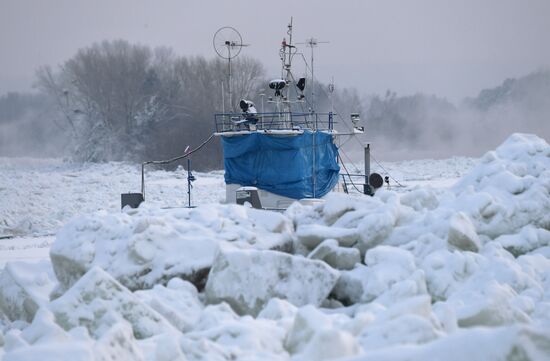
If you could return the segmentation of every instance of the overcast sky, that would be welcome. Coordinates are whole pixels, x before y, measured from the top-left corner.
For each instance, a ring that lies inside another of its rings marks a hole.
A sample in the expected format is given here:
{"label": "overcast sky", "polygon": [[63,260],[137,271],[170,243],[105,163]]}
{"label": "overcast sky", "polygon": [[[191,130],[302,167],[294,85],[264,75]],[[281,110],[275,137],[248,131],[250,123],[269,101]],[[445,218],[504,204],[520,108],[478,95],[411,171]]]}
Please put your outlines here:
{"label": "overcast sky", "polygon": [[315,69],[318,80],[327,82],[334,76],[337,87],[355,87],[364,93],[384,93],[388,88],[402,95],[420,92],[447,97],[455,102],[465,96],[476,95],[481,89],[498,85],[507,77],[517,77],[538,69],[550,67],[550,0],[477,0],[327,1],[200,0],[0,0],[0,94],[13,90],[23,91],[30,89],[35,69],[44,64],[56,65],[71,57],[77,49],[105,39],[123,39],[153,46],[162,45],[171,47],[179,54],[213,57],[212,36],[221,26],[233,26],[239,30],[245,42],[252,44],[242,53],[260,59],[274,77],[279,73],[278,49],[291,15],[294,17],[294,36],[298,42],[312,36],[331,42],[316,49]]}

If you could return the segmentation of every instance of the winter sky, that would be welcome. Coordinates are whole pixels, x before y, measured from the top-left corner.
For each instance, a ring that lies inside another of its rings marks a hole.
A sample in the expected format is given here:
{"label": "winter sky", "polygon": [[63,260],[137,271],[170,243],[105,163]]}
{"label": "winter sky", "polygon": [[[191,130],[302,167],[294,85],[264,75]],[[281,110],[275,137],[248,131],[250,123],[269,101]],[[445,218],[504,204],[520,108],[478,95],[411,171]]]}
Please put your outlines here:
{"label": "winter sky", "polygon": [[242,53],[263,61],[269,74],[279,74],[278,47],[290,18],[294,16],[294,35],[297,42],[312,36],[329,42],[316,49],[316,73],[320,81],[328,82],[333,76],[338,87],[355,87],[364,93],[384,93],[388,88],[402,95],[420,92],[444,96],[456,102],[463,97],[476,95],[481,89],[498,85],[506,78],[521,76],[538,69],[550,67],[550,0],[505,0],[335,1],[187,0],[0,0],[0,94],[13,90],[24,91],[30,89],[35,69],[43,64],[57,65],[72,56],[77,49],[105,39],[122,39],[154,46],[164,45],[172,47],[178,54],[213,57],[212,36],[221,26],[233,26],[239,30],[245,42],[251,44]]}

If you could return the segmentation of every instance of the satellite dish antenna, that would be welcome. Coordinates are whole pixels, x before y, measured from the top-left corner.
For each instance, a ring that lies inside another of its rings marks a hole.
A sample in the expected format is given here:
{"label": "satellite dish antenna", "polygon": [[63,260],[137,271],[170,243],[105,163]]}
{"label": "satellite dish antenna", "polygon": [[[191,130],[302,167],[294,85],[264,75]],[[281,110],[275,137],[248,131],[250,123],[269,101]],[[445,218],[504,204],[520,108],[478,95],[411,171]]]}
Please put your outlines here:
{"label": "satellite dish antenna", "polygon": [[243,46],[247,46],[242,43],[242,38],[240,34],[237,30],[232,27],[222,27],[215,32],[213,39],[213,45],[216,52],[221,58],[229,60],[238,56]]}
{"label": "satellite dish antenna", "polygon": [[241,35],[235,28],[227,26],[221,28],[216,31],[213,37],[213,46],[216,53],[219,57],[228,61],[228,78],[229,100],[231,108],[234,109],[232,98],[232,83],[231,60],[237,57],[240,53],[243,47],[248,46],[248,44],[243,44]]}

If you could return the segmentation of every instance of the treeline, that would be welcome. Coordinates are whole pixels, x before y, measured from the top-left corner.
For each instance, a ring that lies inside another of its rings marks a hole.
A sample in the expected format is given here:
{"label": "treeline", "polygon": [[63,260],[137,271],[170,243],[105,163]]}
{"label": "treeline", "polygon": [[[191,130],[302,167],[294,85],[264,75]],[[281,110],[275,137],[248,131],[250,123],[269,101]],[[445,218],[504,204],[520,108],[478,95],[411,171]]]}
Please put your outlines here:
{"label": "treeline", "polygon": [[[38,94],[9,94],[1,97],[0,110],[6,113],[4,117],[0,116],[0,126],[6,138],[20,139],[15,143],[23,146],[5,143],[0,146],[0,155],[36,155],[30,149],[37,149],[45,156],[57,156],[62,152],[74,160],[97,162],[115,160],[142,161],[156,159],[167,159],[182,154],[187,146],[196,147],[214,131],[214,112],[230,111],[227,63],[217,58],[190,57],[178,56],[169,48],[153,48],[119,40],[102,42],[80,50],[71,58],[56,68],[46,66],[37,70],[35,86]],[[267,87],[269,80],[261,63],[244,55],[232,60],[232,105],[236,111],[239,99],[244,98],[254,101],[258,110],[274,111],[268,101],[271,90]],[[193,156],[197,167],[201,169],[219,169],[222,165],[222,155],[219,141],[215,140]],[[328,111],[330,100],[324,84],[316,84],[318,91],[316,102],[318,111]],[[348,109],[344,90],[343,96],[334,95],[341,108]],[[24,120],[23,111],[33,115],[29,121]],[[44,152],[44,143],[52,147],[52,151]],[[303,104],[303,111],[307,111],[309,105]],[[15,99],[30,99],[21,102]],[[43,126],[52,131],[43,131]]]}
{"label": "treeline", "polygon": [[[72,157],[81,161],[131,160],[136,161],[169,158],[182,153],[187,146],[195,147],[212,133],[214,109],[222,109],[222,82],[226,75],[226,65],[217,60],[207,60],[201,57],[178,57],[168,48],[154,49],[120,40],[110,42],[106,41],[81,50],[57,69],[43,67],[37,71],[37,86],[40,91],[48,95],[59,111],[58,122],[64,124],[66,134],[72,138]],[[242,57],[233,63],[235,93],[246,97],[255,91],[264,73],[262,65],[253,59]],[[195,156],[203,168],[216,168],[220,163],[219,144],[213,143],[209,148]]]}
{"label": "treeline", "polygon": [[362,117],[367,123],[368,134],[367,138],[375,144],[377,154],[386,159],[403,159],[435,157],[440,158],[456,155],[479,156],[488,150],[493,149],[514,132],[534,133],[550,141],[550,70],[540,70],[517,79],[507,79],[499,86],[483,90],[475,97],[464,99],[461,103],[456,105],[443,98],[432,95],[418,94],[407,96],[400,96],[389,90],[383,95],[373,95],[362,98],[360,102]]}
{"label": "treeline", "polygon": [[[35,94],[10,93],[0,97],[0,155],[67,156],[77,161],[129,160],[138,162],[155,159],[166,159],[182,154],[187,146],[196,147],[214,131],[213,113],[222,110],[222,99],[228,108],[227,64],[219,59],[177,56],[170,48],[152,48],[120,40],[102,42],[80,50],[71,58],[55,68],[45,66],[37,71]],[[457,106],[443,98],[421,94],[402,96],[388,90],[384,95],[361,96],[356,89],[338,89],[330,93],[326,84],[315,83],[316,111],[324,112],[334,109],[339,115],[337,129],[346,132],[350,130],[349,113],[361,112],[362,123],[367,129],[367,139],[373,142],[382,158],[442,157],[456,154],[475,155],[498,144],[510,133],[516,131],[534,132],[548,139],[550,135],[550,103],[550,71],[539,71],[519,79],[508,79],[500,86],[482,91],[477,97],[467,99]],[[242,98],[253,100],[260,111],[262,102],[266,111],[272,110],[267,102],[270,90],[266,88],[269,80],[261,63],[256,60],[242,56],[233,61],[233,106]],[[195,167],[203,170],[221,168],[222,162],[220,143],[216,140],[194,155]]]}

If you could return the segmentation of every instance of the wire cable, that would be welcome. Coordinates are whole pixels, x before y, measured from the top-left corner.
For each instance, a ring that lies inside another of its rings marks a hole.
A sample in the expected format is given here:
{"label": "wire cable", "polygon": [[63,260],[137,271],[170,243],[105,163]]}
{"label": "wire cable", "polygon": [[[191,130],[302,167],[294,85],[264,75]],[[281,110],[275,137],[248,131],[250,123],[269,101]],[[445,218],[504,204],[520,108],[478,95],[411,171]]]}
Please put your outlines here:
{"label": "wire cable", "polygon": [[147,161],[142,163],[141,170],[141,192],[144,200],[145,198],[145,179],[144,174],[145,176],[144,168],[145,170],[145,165],[152,164],[168,164],[176,161],[182,159],[189,157],[192,154],[198,151],[202,148],[207,144],[208,144],[215,134],[213,132],[204,142],[194,149],[191,150],[180,156],[172,158],[167,160],[163,160]]}
{"label": "wire cable", "polygon": [[392,176],[380,163],[380,162],[377,161],[375,157],[371,154],[371,157],[385,173],[389,175],[389,177],[393,180],[401,187],[406,187],[403,185]]}
{"label": "wire cable", "polygon": [[358,192],[361,194],[363,194],[357,187],[353,181],[350,174],[345,165],[341,157],[340,158],[340,154],[338,154],[338,158],[340,159],[340,162],[342,165],[347,174],[351,184],[356,190]]}
{"label": "wire cable", "polygon": [[[401,187],[406,187],[403,185],[392,176],[372,155],[372,153],[371,152],[371,157],[384,172],[394,181]],[[342,116],[338,110],[339,109],[335,109],[336,111],[336,116],[341,120],[341,124],[343,124],[351,133],[353,130],[353,128],[349,126]],[[355,136],[351,136],[351,138],[355,139],[364,149],[365,145],[359,138]],[[321,87],[321,91],[325,94],[325,96],[329,97],[325,89]],[[356,166],[350,161],[352,165]],[[344,142],[347,143],[348,141]]]}
{"label": "wire cable", "polygon": [[339,155],[341,152],[346,158],[349,163],[354,167],[357,172],[361,172],[360,171],[359,167],[355,164],[354,163],[351,159],[344,151],[340,149]]}

